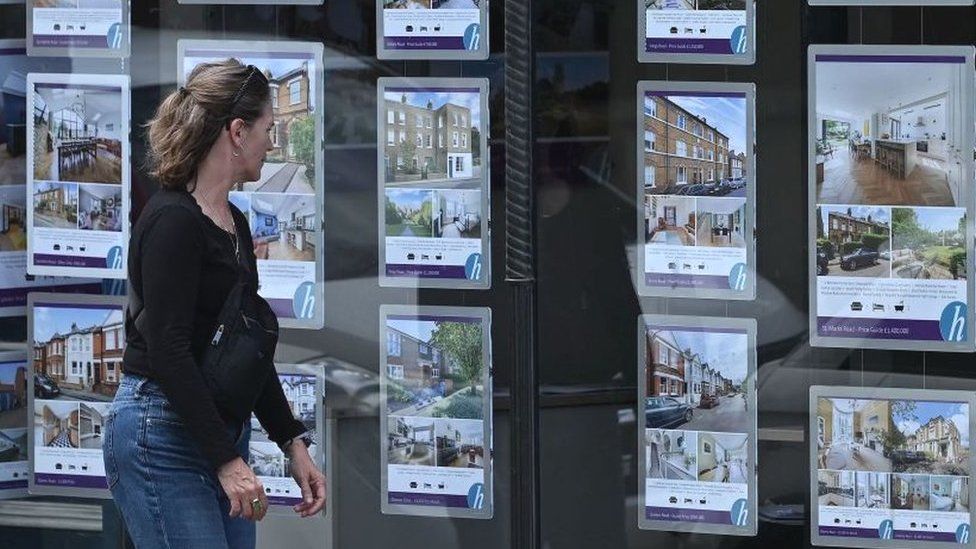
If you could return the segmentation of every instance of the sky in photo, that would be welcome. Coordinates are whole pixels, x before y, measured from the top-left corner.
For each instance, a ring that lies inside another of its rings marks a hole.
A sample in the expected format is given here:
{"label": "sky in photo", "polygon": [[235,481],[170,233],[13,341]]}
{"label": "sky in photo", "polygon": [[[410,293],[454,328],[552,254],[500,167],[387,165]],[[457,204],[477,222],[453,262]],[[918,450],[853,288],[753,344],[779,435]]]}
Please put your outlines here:
{"label": "sky in photo", "polygon": [[438,323],[431,321],[400,320],[392,319],[387,319],[387,326],[409,335],[422,341],[426,342],[430,341],[431,336]]}
{"label": "sky in photo", "polygon": [[932,402],[916,401],[915,418],[901,416],[894,414],[893,420],[898,427],[906,436],[914,433],[921,426],[933,418],[940,416],[953,422],[959,430],[961,442],[965,447],[969,448],[969,420],[968,405],[964,403],[942,402]]}
{"label": "sky in photo", "polygon": [[715,128],[729,138],[729,149],[738,152],[746,151],[746,102],[744,98],[687,96],[668,96],[667,99],[699,117],[705,119],[705,123]]}
{"label": "sky in photo", "polygon": [[745,380],[748,370],[748,358],[747,351],[748,339],[747,334],[683,331],[672,331],[673,337],[681,349],[689,349],[700,356],[702,362],[717,370],[724,377],[737,384]]}
{"label": "sky in photo", "polygon": [[[480,94],[476,92],[464,92],[448,93],[442,92],[428,93],[424,92],[420,93],[395,91],[397,92],[387,92],[384,96],[386,100],[400,103],[404,94],[409,105],[425,108],[430,101],[435,111],[445,104],[449,103],[468,108],[471,113],[472,122],[468,126],[481,128],[480,113]],[[436,121],[433,125],[436,129]]]}
{"label": "sky in photo", "polygon": [[20,362],[8,362],[0,363],[0,384],[12,384],[15,380],[18,369],[27,367],[27,363],[22,361]]}
{"label": "sky in photo", "polygon": [[915,208],[916,218],[920,226],[931,232],[948,231],[957,232],[960,219],[965,218],[965,209],[961,208],[948,208],[940,207],[938,208]]}
{"label": "sky in photo", "polygon": [[55,333],[65,334],[70,331],[72,324],[76,324],[81,329],[104,324],[113,313],[121,319],[122,308],[106,306],[98,308],[81,308],[40,306],[34,308],[34,342],[48,342]]}
{"label": "sky in photo", "polygon": [[[183,65],[184,81],[196,66],[205,62],[219,62],[231,57],[238,59],[243,65],[253,65],[262,71],[270,70],[272,78],[276,78],[292,70],[299,68],[306,59],[302,58],[270,58],[262,56],[249,55],[245,52],[231,52],[214,52],[214,55],[185,57]],[[309,66],[309,77],[312,90],[316,85],[316,75],[314,59],[307,59]],[[314,108],[316,104],[316,94],[312,92],[309,96],[310,105]]]}
{"label": "sky in photo", "polygon": [[396,206],[413,210],[419,210],[423,202],[431,200],[432,192],[425,190],[404,190],[399,189],[395,190],[387,190],[386,195]]}
{"label": "sky in photo", "polygon": [[870,217],[872,221],[883,223],[890,225],[890,209],[886,207],[864,206],[821,206],[821,221],[826,230],[830,213],[838,213],[846,215],[849,208],[853,217],[866,220]]}

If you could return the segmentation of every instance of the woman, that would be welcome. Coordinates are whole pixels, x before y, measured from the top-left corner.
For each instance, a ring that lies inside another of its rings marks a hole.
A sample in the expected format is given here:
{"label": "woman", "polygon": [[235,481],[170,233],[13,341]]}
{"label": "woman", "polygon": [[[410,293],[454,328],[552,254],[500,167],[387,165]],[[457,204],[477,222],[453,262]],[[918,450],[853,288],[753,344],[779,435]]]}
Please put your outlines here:
{"label": "woman", "polygon": [[[259,300],[255,252],[246,217],[228,201],[228,192],[238,184],[259,179],[265,156],[272,145],[269,134],[273,124],[269,85],[265,75],[255,67],[231,60],[198,65],[182,88],[167,97],[148,126],[150,165],[162,188],[149,201],[134,228],[129,251],[129,292],[143,304],[135,319],[131,307],[126,319],[127,343],[123,365],[124,376],[110,414],[104,443],[105,469],[111,491],[137,549],[254,548],[255,522],[263,518],[268,508],[265,491],[247,463],[250,427],[245,418],[231,418],[216,405],[199,367],[199,360],[215,333],[217,317],[232,287],[244,279],[252,299]],[[252,381],[264,385],[253,411],[265,429],[290,459],[290,471],[301,488],[303,501],[293,509],[302,517],[316,515],[325,503],[325,478],[310,459],[304,425],[294,418],[272,368],[266,378]]]}

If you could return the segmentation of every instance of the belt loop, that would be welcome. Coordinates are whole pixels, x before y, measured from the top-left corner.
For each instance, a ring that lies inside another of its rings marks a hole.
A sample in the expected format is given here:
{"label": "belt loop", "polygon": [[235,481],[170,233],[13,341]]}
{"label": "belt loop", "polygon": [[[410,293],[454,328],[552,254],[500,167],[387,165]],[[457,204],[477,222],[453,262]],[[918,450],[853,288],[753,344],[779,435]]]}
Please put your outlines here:
{"label": "belt loop", "polygon": [[143,386],[150,380],[145,377],[141,377],[135,386],[134,397],[139,399],[142,395]]}

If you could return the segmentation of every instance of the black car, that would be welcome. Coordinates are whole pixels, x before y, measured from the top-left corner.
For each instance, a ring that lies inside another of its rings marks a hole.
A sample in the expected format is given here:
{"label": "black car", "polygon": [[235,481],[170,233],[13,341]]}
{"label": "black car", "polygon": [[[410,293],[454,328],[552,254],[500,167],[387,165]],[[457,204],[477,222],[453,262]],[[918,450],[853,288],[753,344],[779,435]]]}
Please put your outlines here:
{"label": "black car", "polygon": [[829,274],[829,269],[828,265],[829,261],[826,253],[818,250],[817,257],[817,276],[823,276]]}
{"label": "black car", "polygon": [[59,396],[61,392],[59,387],[56,382],[45,374],[35,373],[34,376],[34,395],[38,398],[53,398]]}
{"label": "black car", "polygon": [[707,194],[709,189],[707,185],[700,183],[696,183],[694,184],[687,184],[678,188],[678,190],[673,194],[687,196],[702,196]]}
{"label": "black car", "polygon": [[693,417],[693,410],[691,406],[670,397],[647,397],[645,404],[645,408],[646,428],[663,428],[680,425],[691,421]]}
{"label": "black car", "polygon": [[849,271],[854,270],[867,266],[872,266],[879,263],[879,253],[875,250],[864,248],[860,248],[847,255],[842,256],[840,262],[841,269]]}
{"label": "black car", "polygon": [[888,452],[888,456],[893,462],[905,464],[923,462],[921,461],[926,461],[927,457],[924,452],[909,450],[893,450]]}

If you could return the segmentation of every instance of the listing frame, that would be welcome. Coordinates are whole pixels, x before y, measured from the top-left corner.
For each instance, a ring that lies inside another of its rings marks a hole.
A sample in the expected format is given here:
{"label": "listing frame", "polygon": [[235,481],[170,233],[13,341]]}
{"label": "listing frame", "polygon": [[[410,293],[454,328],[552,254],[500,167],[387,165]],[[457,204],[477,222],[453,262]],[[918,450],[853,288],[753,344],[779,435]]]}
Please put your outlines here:
{"label": "listing frame", "polygon": [[131,23],[130,0],[120,0],[121,13],[122,45],[119,49],[105,48],[56,47],[34,46],[34,18],[35,0],[13,0],[5,3],[18,4],[26,3],[26,44],[28,56],[66,57],[75,58],[128,58],[131,54]]}
{"label": "listing frame", "polygon": [[[489,58],[490,52],[490,28],[488,10],[489,0],[482,0],[479,6],[481,34],[479,47],[474,50],[399,50],[387,48],[385,44],[386,31],[385,26],[383,0],[375,0],[376,8],[376,55],[378,60],[485,60]],[[202,3],[206,3],[206,0],[198,0]],[[431,8],[432,12],[437,10]]]}
{"label": "listing frame", "polygon": [[647,13],[644,0],[636,0],[637,8],[638,35],[637,40],[638,63],[675,63],[708,64],[749,65],[755,64],[757,47],[756,38],[756,0],[746,0],[746,19],[748,47],[746,54],[680,53],[652,53],[646,51],[647,29]]}
{"label": "listing frame", "polygon": [[28,402],[25,405],[25,412],[27,416],[27,424],[23,427],[27,429],[28,445],[28,459],[23,461],[18,461],[15,463],[24,463],[26,466],[26,477],[24,480],[28,483],[22,488],[17,488],[0,490],[0,500],[20,498],[28,495],[28,486],[33,478],[32,470],[33,470],[30,458],[32,454],[31,447],[33,435],[33,419],[30,414],[31,408],[30,400],[32,394],[32,390],[31,386],[33,377],[30,353],[26,351],[2,351],[0,354],[0,363],[10,363],[23,362],[28,370],[27,381]]}

